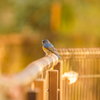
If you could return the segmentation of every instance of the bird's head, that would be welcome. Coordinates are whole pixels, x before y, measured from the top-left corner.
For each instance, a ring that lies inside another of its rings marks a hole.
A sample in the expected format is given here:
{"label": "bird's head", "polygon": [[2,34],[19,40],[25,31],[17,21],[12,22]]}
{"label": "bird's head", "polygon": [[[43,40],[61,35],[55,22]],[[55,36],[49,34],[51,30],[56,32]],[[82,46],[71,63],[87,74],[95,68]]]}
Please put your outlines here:
{"label": "bird's head", "polygon": [[50,43],[49,40],[45,39],[43,41],[42,39],[42,44],[49,43]]}

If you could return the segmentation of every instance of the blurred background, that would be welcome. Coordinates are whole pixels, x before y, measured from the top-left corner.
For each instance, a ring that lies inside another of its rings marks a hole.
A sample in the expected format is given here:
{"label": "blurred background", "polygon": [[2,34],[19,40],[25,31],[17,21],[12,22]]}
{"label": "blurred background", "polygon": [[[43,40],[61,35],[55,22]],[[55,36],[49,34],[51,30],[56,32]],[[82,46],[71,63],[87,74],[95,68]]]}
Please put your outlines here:
{"label": "blurred background", "polygon": [[6,74],[11,74],[19,72],[31,62],[44,56],[45,55],[42,49],[42,45],[41,43],[42,39],[49,39],[53,45],[57,48],[70,48],[95,47],[99,47],[100,45],[100,33],[99,35],[100,29],[100,1],[98,0],[41,0],[0,0],[0,61],[1,71]]}

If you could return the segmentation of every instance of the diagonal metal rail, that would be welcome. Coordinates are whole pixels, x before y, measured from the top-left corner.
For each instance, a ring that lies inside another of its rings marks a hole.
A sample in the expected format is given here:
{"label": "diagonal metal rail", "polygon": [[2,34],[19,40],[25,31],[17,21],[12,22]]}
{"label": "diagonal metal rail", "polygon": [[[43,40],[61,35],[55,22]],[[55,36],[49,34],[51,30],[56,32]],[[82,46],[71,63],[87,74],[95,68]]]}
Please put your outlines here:
{"label": "diagonal metal rail", "polygon": [[54,55],[47,56],[35,61],[31,63],[21,72],[17,74],[12,77],[14,80],[17,80],[17,84],[19,85],[23,85],[24,86],[35,80],[35,79],[45,71],[56,65],[58,62],[58,57],[57,56],[53,54]]}
{"label": "diagonal metal rail", "polygon": [[0,78],[0,80],[3,80],[1,81],[0,82],[0,84],[5,85],[9,86],[7,85],[10,84],[14,84],[12,83],[16,84],[14,85],[25,86],[29,84],[33,81],[40,75],[47,70],[51,68],[57,64],[58,62],[58,57],[55,55],[53,54],[42,58],[35,61],[34,61],[27,66],[26,67],[25,69],[18,73],[10,77],[4,77],[3,74]]}

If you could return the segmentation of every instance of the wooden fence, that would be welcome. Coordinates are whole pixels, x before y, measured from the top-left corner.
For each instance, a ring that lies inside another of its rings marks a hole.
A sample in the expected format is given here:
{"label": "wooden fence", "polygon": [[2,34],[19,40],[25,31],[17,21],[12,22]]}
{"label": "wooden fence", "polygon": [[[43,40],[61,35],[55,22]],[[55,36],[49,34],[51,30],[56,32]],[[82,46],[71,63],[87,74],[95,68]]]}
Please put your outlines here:
{"label": "wooden fence", "polygon": [[[62,60],[58,60],[58,58],[54,54],[51,56],[44,57],[38,60],[33,62],[30,64],[21,72],[12,76],[4,76],[4,75],[0,77],[0,100],[99,100],[100,98],[99,94],[100,92],[100,85],[99,87],[100,81],[100,48],[71,48],[67,49],[57,49],[57,50],[59,54],[62,58]],[[68,75],[69,72],[73,72],[77,73],[77,78],[73,84],[71,84],[71,80],[68,78],[72,78],[75,77],[75,74],[71,75],[73,76],[68,76]],[[66,72],[67,74],[63,74]]]}
{"label": "wooden fence", "polygon": [[[44,93],[46,90],[44,90],[45,83],[45,79],[44,79],[39,78],[43,76],[45,78],[45,74],[48,69],[50,69],[58,63],[58,58],[57,56],[53,54],[52,56],[44,57],[40,59],[35,61],[30,64],[21,72],[12,76],[6,76],[2,75],[0,78],[0,100],[9,100],[10,97],[10,100],[44,100]],[[51,87],[52,87],[52,78],[54,81],[54,85],[53,83],[55,90],[56,88],[56,92],[53,93],[55,94],[59,94],[57,93],[58,89],[58,72],[57,70],[53,71],[50,70],[48,73],[49,77],[48,77],[50,81],[48,82],[50,83],[49,87],[50,89],[47,89],[47,91],[49,90],[49,94],[52,94],[51,92],[53,91]],[[49,95],[50,99],[52,97]],[[35,88],[39,88],[40,89],[35,89]],[[53,78],[50,77],[54,76],[53,77]],[[31,99],[34,98],[36,99]],[[39,91],[41,92],[38,92]],[[40,96],[37,96],[38,95]]]}

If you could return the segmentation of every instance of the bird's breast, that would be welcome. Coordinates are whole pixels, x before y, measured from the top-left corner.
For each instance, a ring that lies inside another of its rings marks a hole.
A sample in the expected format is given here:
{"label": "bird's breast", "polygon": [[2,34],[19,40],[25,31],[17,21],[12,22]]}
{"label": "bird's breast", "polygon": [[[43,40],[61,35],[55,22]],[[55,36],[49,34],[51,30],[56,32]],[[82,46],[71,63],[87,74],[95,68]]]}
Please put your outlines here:
{"label": "bird's breast", "polygon": [[46,51],[48,50],[43,46],[42,47],[44,51]]}

